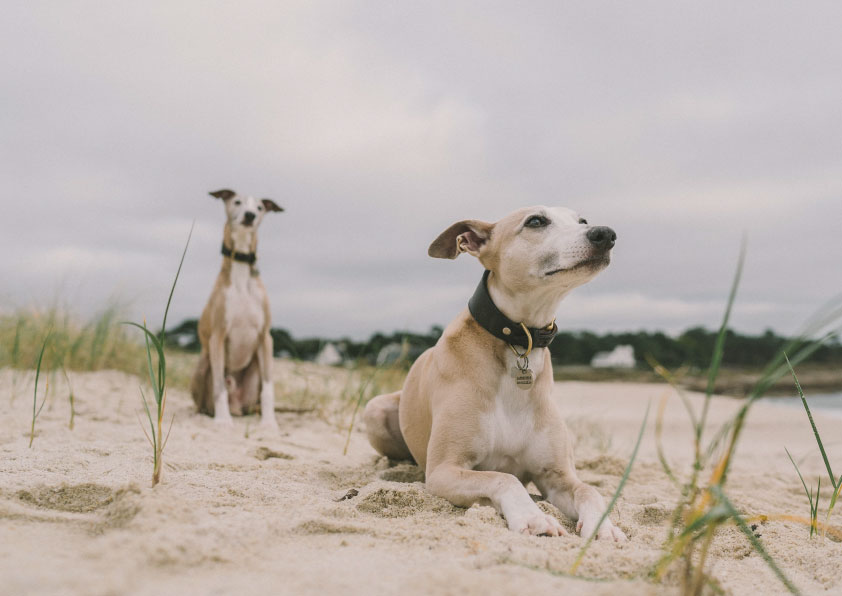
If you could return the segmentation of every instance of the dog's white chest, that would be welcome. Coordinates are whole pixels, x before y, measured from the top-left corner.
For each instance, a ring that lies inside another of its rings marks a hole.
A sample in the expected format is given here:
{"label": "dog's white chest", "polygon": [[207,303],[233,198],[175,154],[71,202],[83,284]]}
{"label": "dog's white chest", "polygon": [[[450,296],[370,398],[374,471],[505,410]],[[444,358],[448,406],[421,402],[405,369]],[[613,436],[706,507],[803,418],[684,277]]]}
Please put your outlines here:
{"label": "dog's white chest", "polygon": [[227,344],[226,359],[226,367],[230,370],[239,370],[248,365],[256,350],[265,324],[265,313],[263,307],[263,291],[256,279],[252,277],[248,265],[235,264],[232,268],[231,283],[225,290],[225,319]]}
{"label": "dog's white chest", "polygon": [[[483,416],[481,427],[482,436],[480,440],[486,447],[484,456],[476,467],[477,469],[502,471],[521,476],[531,468],[531,453],[540,441],[540,436],[536,435],[537,418],[536,397],[532,394],[537,389],[525,390],[517,387],[515,375],[508,372],[500,381],[498,392],[495,396],[493,409]],[[530,368],[536,377],[542,372],[544,364],[544,354],[541,350],[530,357]],[[513,369],[515,364],[514,357],[508,364],[508,371]]]}

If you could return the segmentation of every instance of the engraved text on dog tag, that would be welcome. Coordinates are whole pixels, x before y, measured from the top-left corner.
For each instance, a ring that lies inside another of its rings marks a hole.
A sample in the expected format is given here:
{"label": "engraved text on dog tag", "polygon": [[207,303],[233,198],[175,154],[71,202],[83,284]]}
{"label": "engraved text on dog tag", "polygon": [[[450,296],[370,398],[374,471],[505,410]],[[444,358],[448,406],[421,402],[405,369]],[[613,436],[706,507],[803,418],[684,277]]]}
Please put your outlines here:
{"label": "engraved text on dog tag", "polygon": [[528,390],[532,388],[534,382],[534,378],[533,373],[531,369],[525,368],[527,369],[516,369],[515,379],[516,385],[519,389]]}

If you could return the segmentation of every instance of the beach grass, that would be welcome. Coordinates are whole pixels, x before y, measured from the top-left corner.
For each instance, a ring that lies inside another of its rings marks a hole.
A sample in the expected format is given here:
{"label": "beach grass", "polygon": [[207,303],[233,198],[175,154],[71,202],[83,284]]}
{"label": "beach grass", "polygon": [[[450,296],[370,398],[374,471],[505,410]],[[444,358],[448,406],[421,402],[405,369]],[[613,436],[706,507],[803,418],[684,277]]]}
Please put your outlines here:
{"label": "beach grass", "polygon": [[[677,385],[675,377],[655,362],[655,370],[666,380],[674,385],[686,409],[693,427],[693,464],[684,483],[680,482],[680,475],[669,466],[660,443],[664,403],[659,409],[656,431],[659,459],[666,475],[681,487],[681,496],[673,515],[668,536],[663,546],[663,553],[651,572],[655,580],[661,580],[669,568],[678,564],[683,567],[682,588],[684,594],[698,596],[707,588],[717,590],[718,582],[707,569],[708,556],[719,529],[728,525],[736,525],[745,536],[754,551],[759,554],[789,593],[799,594],[798,589],[769,554],[750,526],[749,521],[730,500],[726,492],[727,480],[751,405],[796,364],[804,361],[835,332],[824,331],[842,315],[842,306],[831,302],[809,320],[801,334],[787,345],[785,350],[769,363],[737,413],[713,434],[706,447],[704,442],[710,405],[723,356],[728,325],[741,279],[745,255],[744,242],[729,294],[722,322],[711,359],[704,401],[700,412],[696,412]],[[814,499],[807,490],[811,503],[811,518],[807,520],[793,516],[759,516],[763,520],[777,518],[817,526],[818,490]],[[786,353],[793,353],[792,364]]]}
{"label": "beach grass", "polygon": [[[833,488],[827,510],[825,522],[825,529],[829,523],[830,518],[842,489],[842,475],[838,478],[835,477],[821,437],[811,412],[798,378],[789,359],[785,354],[786,361],[813,432],[819,450],[826,468],[830,482]],[[812,496],[812,490],[807,494],[810,502],[811,518],[810,537],[817,531],[817,520],[820,494],[821,478],[819,478],[814,502]],[[806,485],[799,469],[790,455],[791,460],[806,491]],[[826,534],[826,528],[822,533],[823,538]]]}
{"label": "beach grass", "polygon": [[38,401],[38,384],[41,372],[44,353],[50,338],[49,331],[42,344],[35,366],[35,378],[33,394],[33,399],[32,414],[30,432],[29,447],[32,447],[35,435],[35,426],[37,418],[43,409],[47,399],[48,387],[45,390],[44,397],[39,408],[37,405]]}
{"label": "beach grass", "polygon": [[70,431],[74,430],[76,412],[75,407],[75,396],[70,378],[65,367],[62,367],[63,376],[68,389],[68,399],[70,412],[69,417],[68,427]]}
{"label": "beach grass", "polygon": [[[146,362],[149,382],[152,389],[156,410],[154,419],[142,387],[140,388],[141,398],[150,428],[151,433],[146,433],[143,423],[140,425],[153,450],[153,462],[152,487],[156,486],[161,480],[163,453],[173,426],[174,418],[170,421],[169,429],[165,436],[163,432],[163,422],[166,406],[167,382],[167,365],[164,347],[166,340],[166,320],[178,280],[192,235],[192,225],[169,293],[163,316],[160,333],[156,334],[148,330],[145,319],[142,324],[131,322],[125,322],[126,325],[133,326],[143,331]],[[153,349],[155,357],[153,360]]]}
{"label": "beach grass", "polygon": [[[25,308],[0,316],[0,368],[9,367],[14,373],[10,401],[14,402],[17,396],[20,379],[29,376],[21,374],[24,369],[28,369],[40,356],[43,373],[53,378],[60,371],[94,371],[108,369],[118,370],[134,374],[140,372],[137,363],[142,351],[142,345],[130,337],[126,330],[118,324],[120,315],[125,309],[122,305],[112,301],[92,317],[86,320],[73,313],[69,308],[56,306]],[[42,353],[43,339],[49,332],[50,340]]]}
{"label": "beach grass", "polygon": [[799,467],[793,458],[789,450],[785,448],[786,453],[793,465],[801,482],[809,502],[810,512],[810,526],[809,530],[811,539],[817,531],[817,523],[820,491],[821,487],[821,479],[819,479],[814,499],[813,486],[808,490],[807,486]]}

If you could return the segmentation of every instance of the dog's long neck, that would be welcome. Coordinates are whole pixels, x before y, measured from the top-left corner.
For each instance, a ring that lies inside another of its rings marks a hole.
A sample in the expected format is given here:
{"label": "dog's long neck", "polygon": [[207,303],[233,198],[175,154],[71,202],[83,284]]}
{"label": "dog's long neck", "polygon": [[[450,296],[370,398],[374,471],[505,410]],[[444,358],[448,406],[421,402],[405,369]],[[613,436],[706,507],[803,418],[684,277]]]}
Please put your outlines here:
{"label": "dog's long neck", "polygon": [[[256,253],[257,241],[256,229],[245,228],[241,226],[234,227],[229,223],[225,224],[223,243],[233,252],[246,253]],[[224,258],[221,274],[227,278],[231,284],[240,287],[245,287],[252,274],[253,265],[236,261],[231,258]]]}
{"label": "dog's long neck", "polygon": [[527,327],[547,327],[553,322],[559,304],[570,290],[556,287],[549,287],[526,291],[507,287],[498,276],[492,272],[488,279],[488,292],[497,308],[512,321],[524,323]]}

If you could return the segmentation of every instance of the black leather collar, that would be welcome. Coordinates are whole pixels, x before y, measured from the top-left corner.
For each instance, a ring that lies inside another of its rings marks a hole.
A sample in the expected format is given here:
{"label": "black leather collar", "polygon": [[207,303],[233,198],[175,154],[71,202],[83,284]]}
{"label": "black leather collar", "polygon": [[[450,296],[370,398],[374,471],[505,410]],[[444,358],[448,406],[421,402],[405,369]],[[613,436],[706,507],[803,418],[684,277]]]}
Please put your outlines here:
{"label": "black leather collar", "polygon": [[223,242],[221,252],[224,257],[229,257],[238,262],[246,263],[250,265],[254,265],[256,261],[256,255],[254,252],[248,253],[234,252],[230,249],[226,247]]}
{"label": "black leather collar", "polygon": [[[480,326],[493,335],[509,344],[527,348],[529,344],[529,340],[520,323],[516,323],[504,315],[493,302],[487,288],[487,281],[490,271],[486,270],[475,292],[468,303],[470,313]],[[551,328],[527,328],[531,335],[533,347],[545,347],[551,344],[558,331],[557,325],[553,322]]]}

